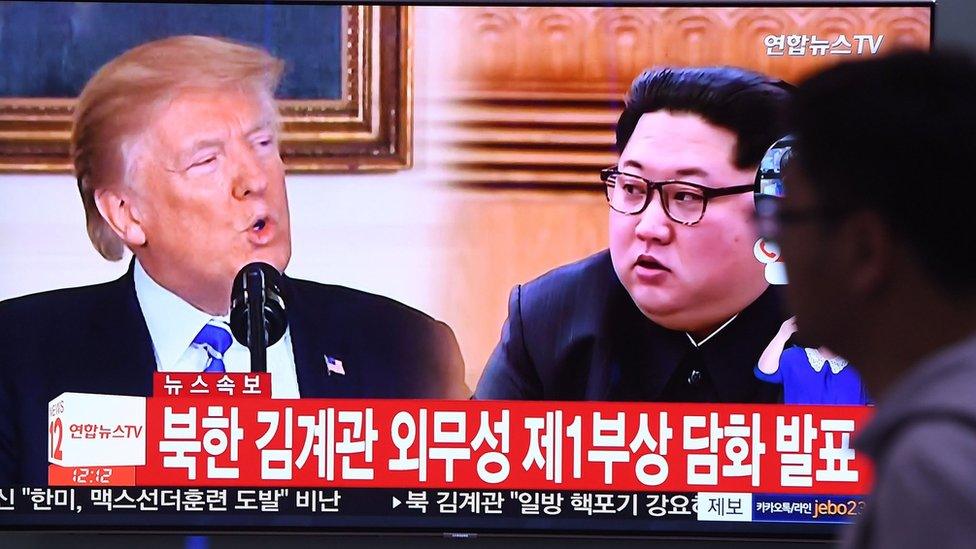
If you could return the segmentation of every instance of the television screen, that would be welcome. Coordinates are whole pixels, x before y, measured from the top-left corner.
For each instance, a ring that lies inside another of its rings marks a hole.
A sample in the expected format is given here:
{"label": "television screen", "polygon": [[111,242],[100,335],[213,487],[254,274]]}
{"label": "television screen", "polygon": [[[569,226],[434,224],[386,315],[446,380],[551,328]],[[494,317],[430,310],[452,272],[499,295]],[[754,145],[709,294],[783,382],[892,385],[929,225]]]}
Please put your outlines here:
{"label": "television screen", "polygon": [[782,293],[789,280],[775,242],[759,238],[765,204],[782,196],[781,176],[791,152],[785,111],[795,84],[828,65],[932,44],[932,2],[764,5],[578,6],[63,3],[0,3],[0,478],[0,529],[112,529],[597,534],[827,538],[860,515],[873,473],[850,442],[871,415],[871,402],[854,365],[802,334]]}

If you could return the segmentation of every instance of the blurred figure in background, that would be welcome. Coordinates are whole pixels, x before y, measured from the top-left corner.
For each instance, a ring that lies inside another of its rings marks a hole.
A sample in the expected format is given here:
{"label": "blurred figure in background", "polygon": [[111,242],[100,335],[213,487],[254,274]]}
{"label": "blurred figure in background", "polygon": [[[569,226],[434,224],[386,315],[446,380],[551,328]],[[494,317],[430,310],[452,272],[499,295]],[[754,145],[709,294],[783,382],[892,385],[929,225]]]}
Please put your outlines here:
{"label": "blurred figure in background", "polygon": [[976,156],[976,63],[961,56],[906,52],[883,58],[838,65],[808,80],[799,89],[794,110],[795,154],[785,176],[785,195],[779,207],[765,212],[764,237],[780,243],[790,282],[786,290],[801,332],[857,364],[868,390],[878,403],[877,414],[856,439],[856,446],[875,460],[876,484],[865,511],[846,543],[853,547],[970,547],[976,537],[976,346],[976,281],[969,258],[976,246],[976,232],[972,227],[972,164]]}
{"label": "blurred figure in background", "polygon": [[860,377],[847,360],[835,354],[825,347],[802,343],[798,337],[795,316],[784,323],[761,356],[755,370],[756,377],[762,381],[783,385],[784,404],[865,405],[871,403]]}

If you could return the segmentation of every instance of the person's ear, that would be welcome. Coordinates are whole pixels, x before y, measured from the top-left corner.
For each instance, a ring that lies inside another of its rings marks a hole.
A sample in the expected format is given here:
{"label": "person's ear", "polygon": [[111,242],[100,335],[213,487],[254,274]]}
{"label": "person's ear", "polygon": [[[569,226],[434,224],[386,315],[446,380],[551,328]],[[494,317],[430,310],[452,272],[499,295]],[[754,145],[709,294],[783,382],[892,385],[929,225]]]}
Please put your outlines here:
{"label": "person's ear", "polygon": [[102,217],[122,241],[131,248],[139,247],[145,245],[147,239],[141,223],[142,217],[138,209],[125,190],[116,188],[104,188],[94,190],[95,203]]}
{"label": "person's ear", "polygon": [[838,243],[842,248],[840,257],[842,266],[823,266],[827,268],[842,268],[853,292],[862,296],[870,296],[879,292],[890,282],[895,266],[895,237],[889,224],[876,211],[864,210],[853,213],[840,222],[842,229]]}

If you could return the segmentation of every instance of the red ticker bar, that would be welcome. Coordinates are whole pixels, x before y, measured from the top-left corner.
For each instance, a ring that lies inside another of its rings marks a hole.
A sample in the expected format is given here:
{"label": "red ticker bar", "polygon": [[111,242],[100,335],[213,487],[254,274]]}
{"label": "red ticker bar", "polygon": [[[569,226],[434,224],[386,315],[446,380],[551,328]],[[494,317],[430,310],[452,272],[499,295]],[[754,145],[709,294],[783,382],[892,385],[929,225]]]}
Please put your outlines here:
{"label": "red ticker bar", "polygon": [[205,400],[160,398],[147,399],[147,466],[137,468],[136,481],[141,486],[272,486],[656,491],[866,494],[872,480],[869,462],[850,448],[851,434],[862,426],[872,410],[863,407],[691,404],[438,401],[407,400],[304,400],[236,399],[213,396]]}

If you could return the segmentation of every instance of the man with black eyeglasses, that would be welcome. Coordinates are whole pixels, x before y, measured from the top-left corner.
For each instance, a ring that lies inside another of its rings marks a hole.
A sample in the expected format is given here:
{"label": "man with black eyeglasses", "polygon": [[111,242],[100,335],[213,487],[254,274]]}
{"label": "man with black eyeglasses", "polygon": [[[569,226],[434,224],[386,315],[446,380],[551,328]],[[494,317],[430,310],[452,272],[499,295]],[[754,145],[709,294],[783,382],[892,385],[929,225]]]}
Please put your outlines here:
{"label": "man with black eyeglasses", "polygon": [[976,61],[950,53],[903,52],[880,58],[841,64],[809,79],[799,87],[791,119],[795,140],[783,180],[783,196],[760,209],[762,233],[780,244],[790,281],[786,291],[800,330],[856,363],[868,389],[877,399],[877,412],[855,439],[855,449],[874,460],[874,484],[865,509],[843,546],[879,548],[972,547],[976,538],[976,323],[976,281],[972,269],[972,254],[976,247],[971,192],[976,145]]}
{"label": "man with black eyeglasses", "polygon": [[476,390],[475,399],[514,399],[724,402],[780,402],[780,386],[761,382],[752,374],[759,357],[787,317],[754,252],[758,245],[754,222],[754,183],[758,165],[767,148],[786,132],[784,114],[792,87],[769,77],[737,68],[664,68],[648,69],[634,81],[616,129],[619,164],[600,173],[609,207],[609,249],[548,273],[513,290],[500,341],[489,360]]}

